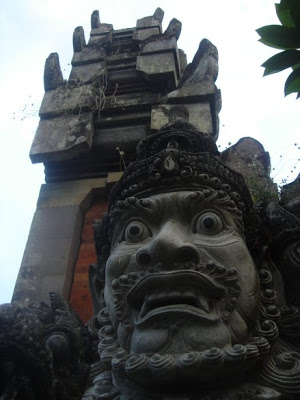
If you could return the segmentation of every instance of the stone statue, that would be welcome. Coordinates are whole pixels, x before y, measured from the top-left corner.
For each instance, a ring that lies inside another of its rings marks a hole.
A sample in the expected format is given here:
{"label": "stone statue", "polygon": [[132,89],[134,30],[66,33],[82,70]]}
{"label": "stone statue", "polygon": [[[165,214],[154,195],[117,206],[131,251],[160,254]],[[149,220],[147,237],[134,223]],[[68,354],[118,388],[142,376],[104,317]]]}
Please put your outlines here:
{"label": "stone statue", "polygon": [[[94,169],[107,142],[114,145],[114,123],[117,137],[127,141],[131,118],[135,119],[132,130],[141,118],[148,121],[134,140],[139,141],[136,161],[129,165],[119,181],[111,190],[107,212],[101,221],[96,219],[94,226],[97,262],[90,267],[90,283],[94,306],[94,316],[85,327],[70,308],[68,302],[55,293],[50,294],[50,306],[40,301],[23,308],[12,305],[0,305],[0,400],[297,400],[300,395],[300,201],[299,179],[277,202],[277,190],[268,175],[269,157],[260,143],[246,137],[220,155],[216,145],[221,95],[215,84],[218,72],[218,50],[206,39],[202,41],[192,63],[185,68],[186,58],[176,45],[182,24],[174,18],[165,32],[161,33],[162,9],[157,9],[153,16],[137,20],[137,30],[114,32],[111,24],[101,24],[98,11],[92,14],[92,37],[86,45],[82,26],[75,29],[73,38],[74,54],[69,84],[64,84],[57,53],[50,54],[45,67],[45,96],[40,113],[42,120],[31,153],[32,159],[49,163],[48,181],[52,182],[53,162],[61,163],[61,171],[69,173],[76,165],[77,179],[102,176],[110,167],[110,157],[102,170]],[[120,103],[116,103],[115,90],[108,103],[105,126],[112,109],[115,119],[102,140],[100,107],[97,100],[95,105],[94,77],[105,67],[109,60],[108,79],[121,79]],[[87,176],[81,170],[88,160],[85,156],[98,141]],[[145,81],[145,101],[139,110],[141,76]],[[20,274],[33,275],[29,267]],[[79,92],[85,105],[79,104]],[[74,84],[80,75],[80,86]]]}
{"label": "stone statue", "polygon": [[174,106],[169,123],[156,133],[144,138],[138,146],[137,161],[129,165],[118,184],[111,191],[108,211],[102,221],[95,220],[95,237],[98,260],[91,268],[90,277],[95,315],[86,328],[80,323],[65,301],[55,294],[51,294],[51,307],[41,302],[22,309],[9,304],[0,308],[0,332],[1,366],[0,389],[1,399],[49,399],[166,400],[255,399],[259,400],[298,399],[300,391],[300,336],[299,289],[299,200],[298,193],[284,203],[270,202],[255,206],[242,176],[223,163],[212,136],[198,131],[188,123],[184,106]]}
{"label": "stone statue", "polygon": [[[92,290],[97,314],[90,324],[90,331],[99,332],[100,341],[98,347],[100,362],[93,364],[92,375],[96,377],[85,392],[84,399],[265,399],[298,398],[300,387],[299,342],[299,309],[286,304],[282,280],[272,258],[259,241],[258,230],[259,226],[250,195],[241,175],[222,164],[211,136],[200,133],[182,119],[175,120],[159,132],[144,139],[138,147],[138,161],[130,165],[111,193],[108,214],[95,227],[99,258],[91,273]],[[291,320],[293,335],[288,332]]]}

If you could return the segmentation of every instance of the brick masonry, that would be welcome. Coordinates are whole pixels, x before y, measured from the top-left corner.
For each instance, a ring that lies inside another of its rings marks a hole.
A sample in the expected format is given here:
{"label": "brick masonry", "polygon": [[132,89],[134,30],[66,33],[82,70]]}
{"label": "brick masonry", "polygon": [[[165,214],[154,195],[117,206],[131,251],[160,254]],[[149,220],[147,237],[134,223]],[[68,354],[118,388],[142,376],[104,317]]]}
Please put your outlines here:
{"label": "brick masonry", "polygon": [[99,219],[106,210],[106,202],[102,202],[98,201],[92,205],[85,215],[81,237],[81,241],[75,268],[70,298],[70,305],[79,316],[83,322],[87,322],[93,315],[93,311],[92,300],[89,288],[89,265],[96,262],[96,255],[94,242],[93,223],[93,219]]}

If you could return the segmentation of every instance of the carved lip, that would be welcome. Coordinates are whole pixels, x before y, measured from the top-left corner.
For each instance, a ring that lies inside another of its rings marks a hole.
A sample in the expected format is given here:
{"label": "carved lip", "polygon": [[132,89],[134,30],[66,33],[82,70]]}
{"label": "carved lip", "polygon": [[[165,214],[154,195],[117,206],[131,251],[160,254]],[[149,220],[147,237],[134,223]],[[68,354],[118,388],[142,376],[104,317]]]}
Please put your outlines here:
{"label": "carved lip", "polygon": [[171,272],[164,272],[154,273],[143,278],[128,292],[126,298],[129,305],[132,309],[137,317],[135,323],[139,325],[155,317],[163,318],[167,315],[175,318],[186,314],[209,321],[215,321],[219,319],[217,311],[217,305],[219,301],[225,297],[226,292],[223,286],[219,286],[204,275],[195,271],[173,271]]}

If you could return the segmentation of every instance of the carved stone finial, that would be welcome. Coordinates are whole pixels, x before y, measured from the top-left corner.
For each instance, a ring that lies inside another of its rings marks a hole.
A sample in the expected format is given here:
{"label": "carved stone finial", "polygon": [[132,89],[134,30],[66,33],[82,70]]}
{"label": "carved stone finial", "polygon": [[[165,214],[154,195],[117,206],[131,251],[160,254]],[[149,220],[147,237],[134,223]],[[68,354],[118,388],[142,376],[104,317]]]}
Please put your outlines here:
{"label": "carved stone finial", "polygon": [[155,11],[153,15],[153,17],[161,22],[163,21],[164,16],[164,12],[159,6]]}
{"label": "carved stone finial", "polygon": [[170,22],[164,34],[166,37],[170,37],[175,36],[176,38],[176,40],[178,40],[180,36],[182,25],[182,23],[178,20],[175,18],[173,18]]}
{"label": "carved stone finial", "polygon": [[59,61],[59,57],[57,53],[51,53],[47,59],[46,59],[44,71],[44,85],[45,91],[53,90],[55,89],[63,83],[63,75],[61,70]]}
{"label": "carved stone finial", "polygon": [[75,28],[73,35],[73,45],[74,53],[79,52],[81,52],[86,45],[84,31],[82,26],[78,26],[80,27]]}
{"label": "carved stone finial", "polygon": [[192,63],[188,64],[183,74],[179,83],[178,88],[185,86],[191,86],[200,83],[206,77],[214,81],[215,81],[218,75],[218,52],[216,47],[207,39],[203,39],[200,43],[199,47],[193,59]]}
{"label": "carved stone finial", "polygon": [[96,29],[100,27],[100,17],[99,12],[98,10],[94,10],[92,14],[91,15],[91,29]]}

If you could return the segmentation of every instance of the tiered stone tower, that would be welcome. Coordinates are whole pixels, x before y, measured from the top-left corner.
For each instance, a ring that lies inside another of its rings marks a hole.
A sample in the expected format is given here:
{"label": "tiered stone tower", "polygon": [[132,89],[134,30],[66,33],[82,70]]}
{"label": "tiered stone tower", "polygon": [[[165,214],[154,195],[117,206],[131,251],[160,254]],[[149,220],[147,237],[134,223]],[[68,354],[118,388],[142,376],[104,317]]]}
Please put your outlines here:
{"label": "tiered stone tower", "polygon": [[40,110],[40,120],[30,153],[32,163],[44,163],[46,184],[42,185],[28,240],[13,297],[14,302],[28,304],[35,300],[48,301],[50,291],[60,292],[85,321],[92,315],[90,296],[88,290],[88,266],[96,260],[93,241],[92,222],[94,218],[100,218],[106,207],[106,201],[111,185],[119,179],[125,166],[135,159],[136,145],[140,140],[180,116],[202,132],[212,135],[216,141],[218,134],[218,113],[221,107],[220,94],[214,83],[218,72],[217,49],[207,40],[202,41],[192,63],[187,66],[185,53],[176,46],[182,24],[174,18],[166,30],[162,31],[163,12],[159,7],[153,15],[139,19],[135,28],[115,30],[111,24],[101,23],[98,10],[92,13],[90,39],[86,45],[83,27],[76,27],[73,36],[74,54],[72,60],[72,69],[68,81],[63,79],[57,52],[50,54],[45,63],[44,81],[45,93]]}
{"label": "tiered stone tower", "polygon": [[[100,23],[99,12],[93,11],[91,37],[86,45],[82,27],[76,28],[73,37],[74,53],[69,81],[63,81],[57,53],[50,54],[45,66],[45,94],[40,111],[41,120],[30,153],[32,162],[44,162],[46,183],[42,186],[13,298],[13,303],[0,306],[0,399],[93,400],[204,400],[213,399],[294,400],[300,397],[300,355],[299,348],[300,294],[299,290],[300,218],[299,179],[283,188],[279,203],[276,187],[269,177],[270,161],[261,144],[252,138],[244,138],[220,154],[215,142],[218,136],[218,113],[221,106],[220,93],[215,84],[218,71],[217,49],[207,39],[202,40],[192,63],[187,66],[184,53],[176,47],[182,24],[173,18],[165,32],[161,30],[163,11],[157,8],[153,16],[139,19],[135,28],[114,31],[112,25]],[[92,297],[89,293],[89,274]]]}

